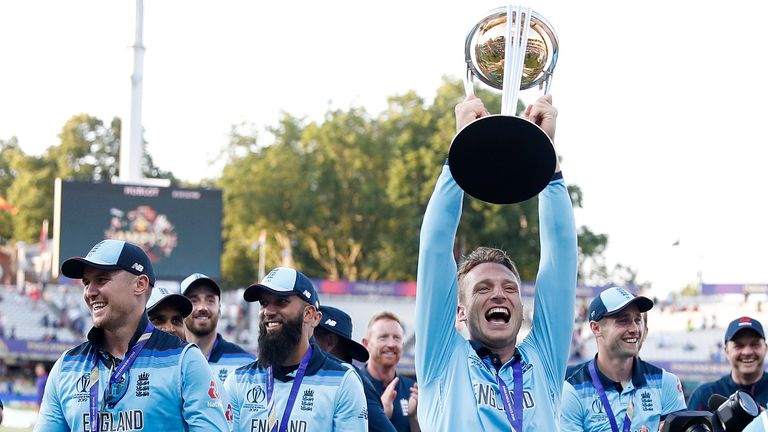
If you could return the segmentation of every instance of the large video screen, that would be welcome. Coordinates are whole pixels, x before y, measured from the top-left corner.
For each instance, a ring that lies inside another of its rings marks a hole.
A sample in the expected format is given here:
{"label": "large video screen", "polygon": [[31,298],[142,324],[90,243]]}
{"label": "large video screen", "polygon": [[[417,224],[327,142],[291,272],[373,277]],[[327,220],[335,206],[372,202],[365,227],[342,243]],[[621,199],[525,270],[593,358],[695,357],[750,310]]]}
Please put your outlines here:
{"label": "large video screen", "polygon": [[125,240],[142,246],[151,259],[158,280],[180,280],[192,273],[199,272],[218,279],[220,274],[222,203],[222,194],[220,190],[190,189],[123,184],[97,184],[85,182],[63,181],[57,178],[55,202],[53,263],[55,278],[63,261],[72,256],[85,256],[92,246],[103,239]]}

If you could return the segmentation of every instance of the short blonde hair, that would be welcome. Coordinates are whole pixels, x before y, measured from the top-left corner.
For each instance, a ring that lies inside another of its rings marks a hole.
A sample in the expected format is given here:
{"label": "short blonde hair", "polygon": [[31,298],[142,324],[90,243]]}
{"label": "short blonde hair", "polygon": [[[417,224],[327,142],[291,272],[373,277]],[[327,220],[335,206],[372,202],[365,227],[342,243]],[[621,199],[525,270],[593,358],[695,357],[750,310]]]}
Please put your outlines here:
{"label": "short blonde hair", "polygon": [[372,327],[377,321],[384,320],[389,320],[397,322],[404,331],[404,327],[401,321],[397,315],[390,311],[383,311],[373,315],[368,324],[366,334],[369,335]]}
{"label": "short blonde hair", "polygon": [[499,264],[509,269],[516,277],[519,282],[520,278],[519,273],[514,263],[509,257],[506,252],[500,249],[487,247],[478,247],[463,259],[458,269],[459,303],[463,305],[464,288],[463,283],[464,277],[475,267],[484,263],[492,263]]}

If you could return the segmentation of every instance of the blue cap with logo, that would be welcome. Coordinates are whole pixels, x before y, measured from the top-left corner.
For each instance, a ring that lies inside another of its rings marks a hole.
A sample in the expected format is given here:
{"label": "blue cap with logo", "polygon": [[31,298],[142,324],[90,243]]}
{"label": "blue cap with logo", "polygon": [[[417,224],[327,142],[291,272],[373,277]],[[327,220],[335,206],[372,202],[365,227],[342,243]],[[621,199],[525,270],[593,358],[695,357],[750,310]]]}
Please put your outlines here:
{"label": "blue cap with logo", "polygon": [[72,257],[62,263],[61,271],[64,276],[73,279],[82,279],[85,267],[90,267],[101,270],[124,270],[136,275],[146,275],[151,286],[155,285],[156,279],[150,259],[142,248],[134,244],[125,241],[109,239],[101,241],[92,248],[85,257]]}
{"label": "blue cap with logo", "polygon": [[734,320],[729,325],[725,334],[725,341],[726,343],[734,338],[736,334],[744,330],[751,330],[757,333],[761,338],[765,339],[765,335],[762,324],[758,320],[745,316]]}
{"label": "blue cap with logo", "polygon": [[286,267],[277,267],[268,273],[260,283],[252,284],[245,290],[243,294],[245,301],[252,302],[259,301],[263,292],[268,292],[275,295],[282,296],[286,296],[295,295],[319,309],[319,301],[317,292],[311,280],[302,273],[294,269]]}
{"label": "blue cap with logo", "polygon": [[325,305],[320,307],[323,316],[319,326],[327,331],[335,334],[343,339],[349,349],[352,358],[362,362],[367,362],[369,358],[369,352],[363,345],[357,342],[352,339],[353,325],[351,318],[347,313],[337,308]]}
{"label": "blue cap with logo", "polygon": [[653,301],[646,297],[634,295],[624,288],[618,287],[612,287],[603,291],[593,299],[589,307],[589,321],[598,321],[605,317],[609,317],[619,313],[631,305],[636,304],[641,312],[645,312],[649,310],[654,306]]}
{"label": "blue cap with logo", "polygon": [[193,274],[184,279],[181,283],[180,286],[181,293],[186,296],[192,288],[197,286],[204,285],[210,287],[218,297],[221,297],[221,289],[217,283],[211,278],[201,273],[193,273]]}
{"label": "blue cap with logo", "polygon": [[174,290],[167,287],[162,286],[152,288],[152,293],[147,303],[146,308],[147,313],[151,313],[156,309],[162,305],[172,305],[181,313],[182,317],[187,317],[192,312],[193,306],[191,300]]}

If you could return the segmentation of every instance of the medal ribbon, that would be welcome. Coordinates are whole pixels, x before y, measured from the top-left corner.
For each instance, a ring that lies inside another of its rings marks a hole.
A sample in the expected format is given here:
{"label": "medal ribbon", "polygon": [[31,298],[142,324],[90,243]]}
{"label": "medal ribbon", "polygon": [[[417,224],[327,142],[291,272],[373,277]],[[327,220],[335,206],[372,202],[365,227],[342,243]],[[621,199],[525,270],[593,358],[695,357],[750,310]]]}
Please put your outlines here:
{"label": "medal ribbon", "polygon": [[314,349],[310,346],[301,361],[296,373],[286,405],[285,409],[280,422],[278,431],[276,423],[276,416],[274,392],[274,378],[272,366],[267,367],[267,373],[268,377],[267,384],[267,397],[269,401],[268,416],[268,430],[271,432],[285,432],[287,428],[291,412],[293,408],[298,391],[305,374],[306,369]]}
{"label": "medal ribbon", "polygon": [[[139,338],[136,343],[129,351],[116,369],[112,370],[107,386],[102,404],[102,409],[106,401],[106,395],[111,393],[112,386],[118,383],[126,372],[128,371],[149,339],[155,327],[149,322],[143,333]],[[99,432],[101,420],[100,414],[98,397],[99,379],[98,354],[95,354],[95,364],[91,372],[89,379],[89,398],[90,428],[91,432]]]}
{"label": "medal ribbon", "polygon": [[[593,384],[598,393],[599,397],[607,415],[613,432],[619,432],[619,430],[615,417],[608,400],[606,393],[597,373],[594,359],[589,363],[588,367]],[[631,414],[630,409],[632,405],[630,399],[630,405],[627,410],[623,424],[622,432],[629,432],[631,425]]]}
{"label": "medal ribbon", "polygon": [[[513,374],[513,394],[511,399],[507,384],[496,371],[495,376],[500,390],[505,413],[508,420],[514,431],[518,432],[522,432],[523,404],[523,382],[521,361],[519,357],[516,357],[512,364]],[[492,372],[496,370],[488,355],[482,359]]]}

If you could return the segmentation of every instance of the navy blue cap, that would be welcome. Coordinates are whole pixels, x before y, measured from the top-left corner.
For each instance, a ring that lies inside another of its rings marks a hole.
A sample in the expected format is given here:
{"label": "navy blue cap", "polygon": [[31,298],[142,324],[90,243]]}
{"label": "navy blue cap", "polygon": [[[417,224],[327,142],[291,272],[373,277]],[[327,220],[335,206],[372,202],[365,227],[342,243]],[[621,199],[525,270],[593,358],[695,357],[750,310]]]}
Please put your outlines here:
{"label": "navy blue cap", "polygon": [[268,273],[260,283],[252,284],[245,290],[243,295],[246,302],[252,302],[259,301],[261,294],[265,291],[278,296],[286,296],[295,295],[319,309],[319,301],[317,292],[311,280],[302,273],[294,269],[285,267],[277,267]]}
{"label": "navy blue cap", "polygon": [[346,343],[349,349],[352,358],[364,363],[368,361],[369,357],[369,352],[364,346],[352,339],[353,324],[350,316],[341,310],[330,306],[321,306],[319,310],[322,312],[323,316],[319,326],[327,331],[335,334],[343,339]]}
{"label": "navy blue cap", "polygon": [[146,275],[151,286],[155,285],[156,280],[151,261],[143,249],[134,244],[119,240],[103,240],[94,246],[85,257],[72,257],[63,262],[61,268],[62,275],[72,279],[82,279],[85,267],[90,267],[102,270],[124,270],[136,275]]}
{"label": "navy blue cap", "polygon": [[166,287],[153,287],[151,295],[147,303],[146,308],[147,313],[150,313],[163,304],[170,304],[176,307],[183,317],[187,317],[193,310],[193,305],[190,299],[177,292]]}
{"label": "navy blue cap", "polygon": [[218,297],[221,297],[221,289],[217,283],[211,278],[201,273],[194,273],[183,280],[180,285],[181,295],[187,296],[189,291],[193,288],[200,285],[205,285],[210,287]]}
{"label": "navy blue cap", "polygon": [[598,321],[605,317],[609,317],[619,313],[624,310],[632,304],[636,304],[641,312],[645,312],[649,310],[654,306],[653,301],[646,297],[642,296],[635,296],[625,289],[620,287],[612,287],[603,291],[593,299],[589,307],[589,321]]}
{"label": "navy blue cap", "polygon": [[725,341],[726,343],[734,338],[736,334],[744,330],[752,330],[758,333],[761,338],[765,339],[765,335],[762,324],[758,321],[749,317],[745,316],[734,320],[729,324],[725,334]]}

